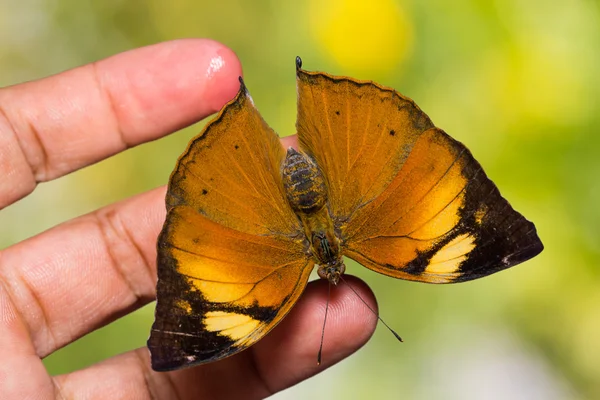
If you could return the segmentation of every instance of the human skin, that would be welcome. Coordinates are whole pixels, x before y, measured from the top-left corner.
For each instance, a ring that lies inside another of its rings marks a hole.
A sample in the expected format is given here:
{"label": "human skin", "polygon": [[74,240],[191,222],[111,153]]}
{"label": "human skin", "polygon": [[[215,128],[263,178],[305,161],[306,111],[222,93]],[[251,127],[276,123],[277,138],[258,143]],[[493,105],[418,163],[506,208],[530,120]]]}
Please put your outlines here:
{"label": "human skin", "polygon": [[[312,282],[290,314],[265,338],[249,349],[222,361],[184,370],[162,373],[151,371],[148,350],[144,347],[121,354],[84,369],[50,377],[41,360],[60,348],[154,300],[156,277],[156,239],[165,217],[165,187],[160,187],[66,222],[0,251],[0,399],[106,399],[133,399],[262,398],[291,386],[318,373],[353,353],[372,336],[377,319],[345,284],[331,290],[322,365],[316,363],[328,291],[327,281]],[[43,79],[0,89],[0,209],[11,205],[34,191],[38,183],[55,179],[132,147],[162,137],[216,112],[236,94],[241,68],[239,61],[231,50],[212,40],[188,39],[162,43],[133,50]],[[360,280],[347,275],[346,279],[372,308],[378,307],[371,290]],[[283,140],[285,146],[296,146],[294,137]]]}

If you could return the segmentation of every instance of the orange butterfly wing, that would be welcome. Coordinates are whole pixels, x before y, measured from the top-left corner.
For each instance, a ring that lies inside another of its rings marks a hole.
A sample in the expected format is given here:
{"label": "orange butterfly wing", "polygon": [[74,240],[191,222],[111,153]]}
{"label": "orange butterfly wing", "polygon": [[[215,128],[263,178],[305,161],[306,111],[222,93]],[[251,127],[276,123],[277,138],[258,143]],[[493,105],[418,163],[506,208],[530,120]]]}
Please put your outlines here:
{"label": "orange butterfly wing", "polygon": [[299,94],[297,127],[301,148],[317,162],[328,182],[331,214],[341,234],[344,254],[373,270],[394,277],[431,283],[446,283],[470,280],[493,273],[524,261],[538,254],[543,248],[533,224],[517,213],[501,195],[466,148],[433,125],[429,118],[409,99],[391,89],[369,82],[305,71],[297,68],[297,81]]}
{"label": "orange butterfly wing", "polygon": [[307,255],[306,244],[300,224],[284,197],[279,170],[285,153],[276,135],[261,118],[243,84],[239,93],[190,145],[179,161],[171,177],[167,195],[167,217],[158,241],[158,275],[156,316],[148,343],[151,353],[152,365],[155,370],[168,370],[217,360],[239,352],[259,340],[280,321],[295,303],[305,287],[313,265]]}
{"label": "orange butterfly wing", "polygon": [[347,78],[339,78],[323,73],[308,72],[298,68],[297,73],[298,100],[297,131],[301,149],[314,159],[324,173],[329,187],[329,203],[334,218],[341,222],[347,221],[353,212],[381,194],[401,168],[421,133],[434,126],[429,118],[409,99],[390,89],[386,89],[370,82],[362,82]]}
{"label": "orange butterfly wing", "polygon": [[201,134],[191,141],[187,149],[178,161],[177,166],[170,179],[166,201],[168,209],[175,206],[184,204],[194,208],[211,220],[240,231],[259,235],[272,233],[285,236],[296,237],[302,229],[298,220],[288,204],[283,191],[280,169],[285,156],[285,150],[282,146],[277,135],[264,121],[255,107],[247,90],[242,82],[241,88],[235,99],[223,108],[217,117],[207,125]]}
{"label": "orange butterfly wing", "polygon": [[434,283],[449,283],[470,280],[485,276],[525,261],[537,255],[543,248],[533,224],[513,209],[500,194],[497,188],[486,176],[479,164],[465,147],[436,127],[423,133],[413,148],[402,169],[382,194],[355,214],[355,218],[347,225],[344,234],[348,256],[376,271],[399,278]]}

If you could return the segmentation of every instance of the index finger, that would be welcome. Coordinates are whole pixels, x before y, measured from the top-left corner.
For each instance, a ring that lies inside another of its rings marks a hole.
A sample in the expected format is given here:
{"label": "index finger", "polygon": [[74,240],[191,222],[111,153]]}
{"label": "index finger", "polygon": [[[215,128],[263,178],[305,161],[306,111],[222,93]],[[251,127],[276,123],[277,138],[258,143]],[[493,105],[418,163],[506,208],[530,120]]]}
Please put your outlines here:
{"label": "index finger", "polygon": [[241,75],[241,66],[236,56],[230,49],[212,40],[200,39],[187,39],[162,43],[133,50],[44,79],[0,89],[0,174],[4,176],[0,181],[0,209],[32,192],[37,183],[53,179],[103,159],[138,144],[156,139],[201,119],[217,111],[234,96],[239,86],[237,77]]}

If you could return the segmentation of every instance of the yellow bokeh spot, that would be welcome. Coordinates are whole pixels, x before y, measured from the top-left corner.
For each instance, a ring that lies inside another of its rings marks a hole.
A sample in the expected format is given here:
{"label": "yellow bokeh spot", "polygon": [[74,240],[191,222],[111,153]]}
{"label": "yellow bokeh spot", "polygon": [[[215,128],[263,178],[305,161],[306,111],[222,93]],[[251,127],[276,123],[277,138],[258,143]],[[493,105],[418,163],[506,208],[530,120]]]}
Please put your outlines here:
{"label": "yellow bokeh spot", "polygon": [[326,1],[310,0],[309,13],[312,34],[316,41],[323,51],[350,74],[360,75],[368,73],[387,72],[394,70],[408,55],[412,47],[413,37],[413,29],[407,14],[398,1],[390,0],[373,0],[369,2],[358,0],[332,0]]}

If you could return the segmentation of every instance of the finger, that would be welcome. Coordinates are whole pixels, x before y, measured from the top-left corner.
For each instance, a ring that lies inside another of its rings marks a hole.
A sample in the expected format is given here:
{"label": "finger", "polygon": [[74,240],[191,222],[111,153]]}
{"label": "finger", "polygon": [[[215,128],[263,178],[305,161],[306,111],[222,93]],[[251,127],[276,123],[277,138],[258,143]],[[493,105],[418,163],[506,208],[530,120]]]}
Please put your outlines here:
{"label": "finger", "polygon": [[19,312],[27,326],[37,353],[41,358],[80,337],[149,302],[154,298],[156,277],[156,240],[165,216],[165,188],[163,187],[111,205],[57,226],[34,237],[10,247],[0,253],[0,281],[4,281]]}
{"label": "finger", "polygon": [[[196,399],[201,398],[224,398],[247,399],[263,398],[293,385],[323,370],[355,352],[371,337],[376,325],[376,318],[347,286],[343,285],[332,288],[323,354],[323,363],[318,367],[316,360],[320,339],[328,288],[327,282],[321,281],[309,283],[305,293],[283,322],[261,341],[246,351],[221,361],[183,370],[165,373],[154,372],[150,368],[149,355],[146,347],[121,355],[86,369],[55,378],[65,398],[77,398],[83,391],[90,397],[106,395],[108,389],[110,398]],[[346,277],[348,281],[371,307],[376,309],[376,303],[370,288],[356,278]]]}
{"label": "finger", "polygon": [[[4,281],[30,332],[37,354],[42,357],[154,299],[156,279],[156,243],[158,234],[165,218],[165,188],[160,188],[112,205],[60,225],[0,252],[0,281]],[[296,145],[296,136],[286,138],[286,145]]]}
{"label": "finger", "polygon": [[0,398],[5,399],[54,399],[54,387],[53,383],[30,341],[26,325],[21,319],[13,303],[8,290],[0,280],[0,361]]}
{"label": "finger", "polygon": [[376,327],[377,317],[358,297],[348,286],[349,284],[373,310],[377,311],[377,304],[374,296],[368,285],[354,276],[344,275],[347,285],[342,283],[331,288],[329,308],[324,335],[321,365],[317,365],[317,360],[326,308],[329,282],[321,279],[313,283],[299,303],[277,328],[269,336],[269,340],[258,342],[254,349],[255,365],[269,391],[273,393],[280,391],[316,374],[347,357],[364,345],[371,337]]}
{"label": "finger", "polygon": [[281,142],[284,148],[286,149],[290,147],[292,147],[296,149],[298,149],[298,144],[297,135],[292,135],[282,138],[281,137]]}
{"label": "finger", "polygon": [[238,76],[242,73],[239,61],[233,52],[217,42],[201,39],[189,39],[162,43],[130,51],[44,79],[0,89],[0,176],[0,209],[32,192],[37,183],[58,177],[141,143],[156,139],[203,118],[219,109],[234,96],[239,87]]}

